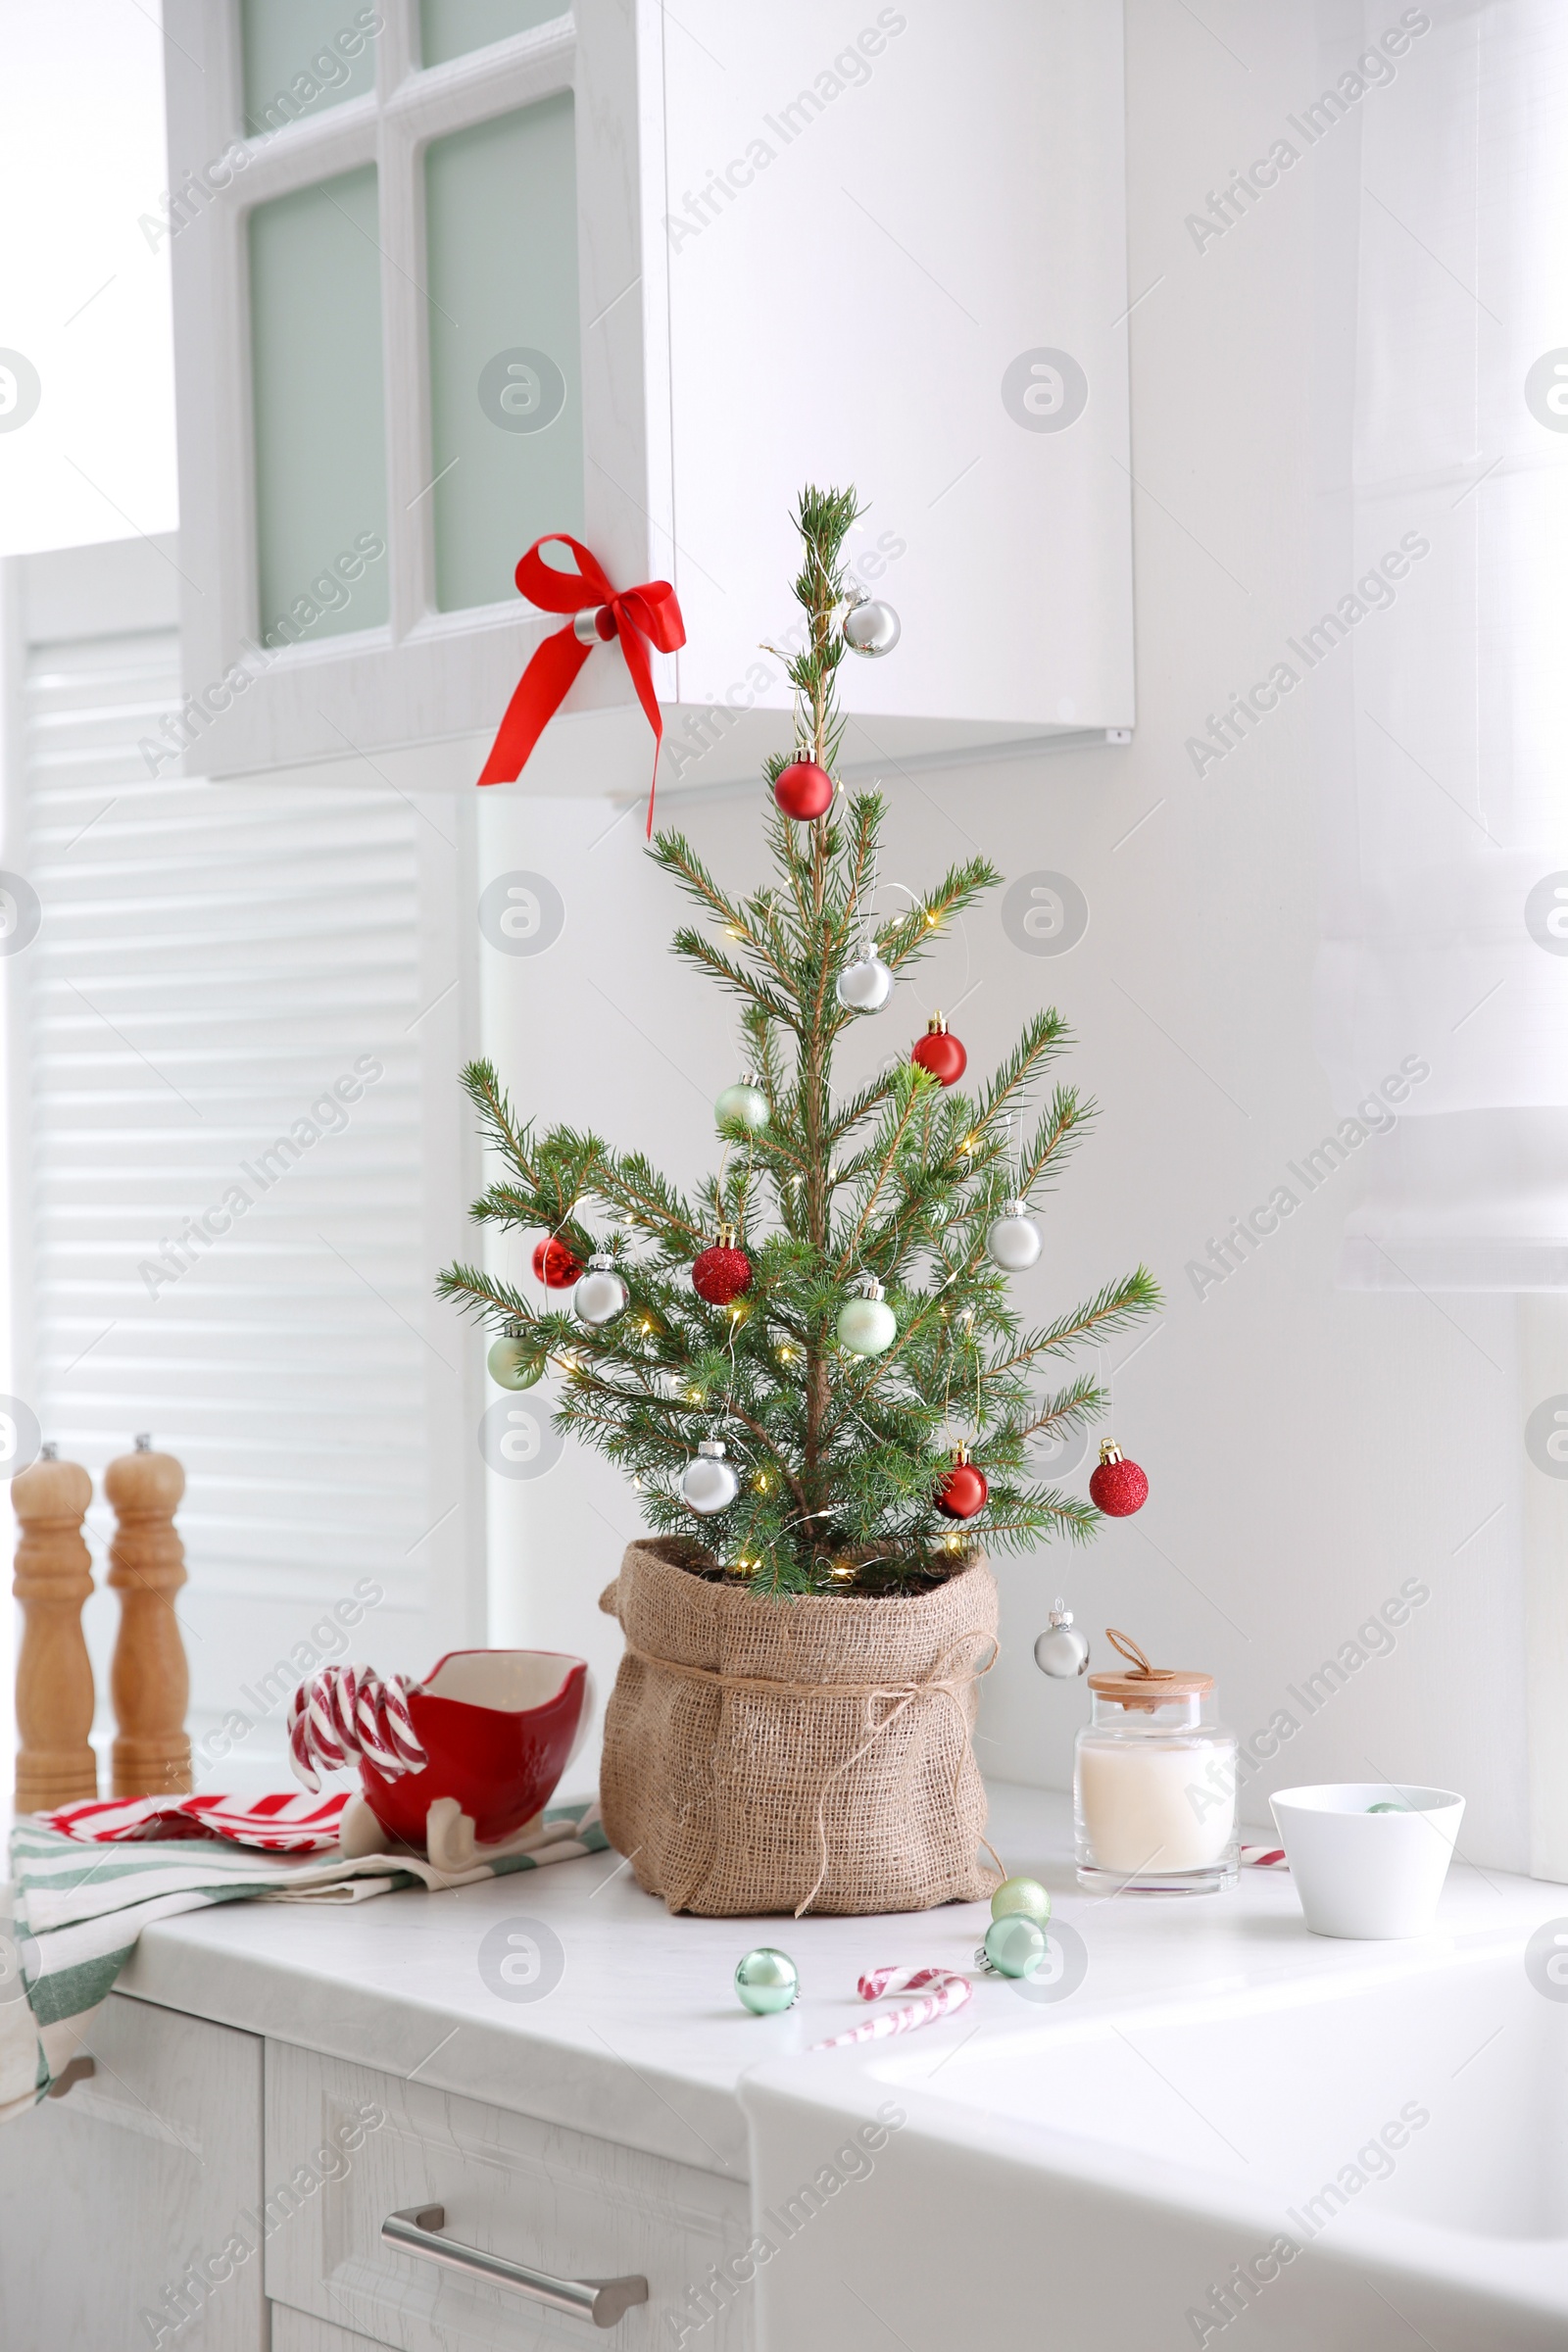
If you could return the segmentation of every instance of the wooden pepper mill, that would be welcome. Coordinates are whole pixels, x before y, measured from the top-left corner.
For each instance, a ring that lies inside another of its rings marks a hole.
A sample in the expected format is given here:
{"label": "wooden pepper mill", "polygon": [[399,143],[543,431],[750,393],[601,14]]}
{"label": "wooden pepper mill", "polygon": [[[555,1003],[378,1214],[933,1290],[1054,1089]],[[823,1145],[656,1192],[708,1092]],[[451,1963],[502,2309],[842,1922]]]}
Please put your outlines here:
{"label": "wooden pepper mill", "polygon": [[185,1489],[184,1471],[174,1456],[153,1451],[151,1438],[136,1437],[134,1453],[114,1460],[105,1471],[104,1489],[118,1515],[108,1581],[121,1593],[122,1615],[110,1675],[118,1732],[111,1750],[115,1797],[189,1792],[192,1783],[190,1742],[183,1727],[189,1691],[188,1670],[172,1599],[185,1581],[183,1544],[173,1528],[173,1514]]}
{"label": "wooden pepper mill", "polygon": [[13,1506],[24,1530],[15,1556],[14,1592],[25,1615],[17,1672],[16,1712],[19,1737],[15,1804],[18,1813],[40,1811],[97,1796],[96,1761],[89,1740],[94,1711],[93,1676],[80,1623],[81,1608],[92,1590],[90,1555],[79,1530],[94,1490],[86,1469],[55,1458],[55,1446],[46,1446],[40,1459],[15,1477],[11,1486]]}

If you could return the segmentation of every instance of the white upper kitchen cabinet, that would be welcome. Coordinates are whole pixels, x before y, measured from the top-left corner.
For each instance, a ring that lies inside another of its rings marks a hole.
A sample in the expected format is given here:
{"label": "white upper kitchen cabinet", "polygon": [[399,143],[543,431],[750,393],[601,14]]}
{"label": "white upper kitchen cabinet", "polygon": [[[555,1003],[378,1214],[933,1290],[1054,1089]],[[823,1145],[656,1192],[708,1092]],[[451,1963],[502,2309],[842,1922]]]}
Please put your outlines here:
{"label": "white upper kitchen cabinet", "polygon": [[[1133,724],[1121,10],[1113,0],[579,0],[574,14],[516,0],[166,0],[189,770],[222,777],[280,769],[422,787],[470,784],[529,653],[560,621],[521,603],[511,574],[528,544],[555,529],[584,540],[617,588],[667,577],[685,611],[686,650],[654,661],[670,784],[731,781],[788,736],[790,694],[769,641],[791,625],[792,504],[802,483],[857,484],[868,510],[851,544],[857,576],[900,612],[904,638],[892,657],[845,663],[849,769]],[[653,745],[618,646],[598,648],[523,775],[531,790],[631,792],[647,783]]]}

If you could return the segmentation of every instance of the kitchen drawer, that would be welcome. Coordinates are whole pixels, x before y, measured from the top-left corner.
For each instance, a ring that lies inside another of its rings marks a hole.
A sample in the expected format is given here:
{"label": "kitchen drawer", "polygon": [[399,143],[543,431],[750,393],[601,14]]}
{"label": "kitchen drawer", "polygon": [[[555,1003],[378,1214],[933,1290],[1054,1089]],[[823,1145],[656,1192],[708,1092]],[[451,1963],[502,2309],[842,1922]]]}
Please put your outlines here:
{"label": "kitchen drawer", "polygon": [[[703,2307],[692,2300],[715,2265],[742,2254],[751,2237],[748,2184],[270,2040],[266,2065],[267,2291],[276,2303],[403,2352],[466,2352],[466,2348],[626,2347],[627,2352],[678,2340],[682,2315],[699,2326]],[[471,2278],[382,2242],[381,2222],[397,2211],[443,2206],[444,2237],[561,2279],[646,2277],[650,2296],[607,2330],[527,2298],[516,2289]],[[703,2352],[746,2352],[753,2339],[752,2289],[730,2287],[702,2336]]]}
{"label": "kitchen drawer", "polygon": [[11,2122],[0,2134],[0,2344],[6,2352],[120,2352],[121,2347],[178,2344],[179,2352],[262,2352],[268,2332],[254,2216],[262,2178],[263,2043],[259,2037],[115,1993],[94,2020],[85,2047],[96,2073]]}
{"label": "kitchen drawer", "polygon": [[270,2352],[373,2352],[371,2339],[291,2309],[285,2305],[274,2303],[270,2306],[271,2320]]}

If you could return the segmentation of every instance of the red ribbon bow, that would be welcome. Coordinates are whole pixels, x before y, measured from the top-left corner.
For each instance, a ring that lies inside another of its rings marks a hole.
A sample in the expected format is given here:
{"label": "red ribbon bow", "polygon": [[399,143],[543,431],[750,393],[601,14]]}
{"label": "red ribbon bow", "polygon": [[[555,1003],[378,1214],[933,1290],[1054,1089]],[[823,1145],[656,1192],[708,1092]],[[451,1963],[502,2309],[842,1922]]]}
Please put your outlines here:
{"label": "red ribbon bow", "polygon": [[[686,644],[684,623],[672,584],[659,579],[616,593],[593,555],[573,537],[560,532],[536,541],[518,563],[514,576],[518,592],[538,609],[574,615],[569,625],[546,638],[534,652],[510,702],[478,782],[481,786],[517,778],[546,724],[560,707],[596,642],[618,637],[633,684],[657,741],[646,827],[650,838],[662,722],[652,679],[647,645],[669,654]],[[545,564],[540,551],[552,542],[567,547],[577,562],[575,574]]]}

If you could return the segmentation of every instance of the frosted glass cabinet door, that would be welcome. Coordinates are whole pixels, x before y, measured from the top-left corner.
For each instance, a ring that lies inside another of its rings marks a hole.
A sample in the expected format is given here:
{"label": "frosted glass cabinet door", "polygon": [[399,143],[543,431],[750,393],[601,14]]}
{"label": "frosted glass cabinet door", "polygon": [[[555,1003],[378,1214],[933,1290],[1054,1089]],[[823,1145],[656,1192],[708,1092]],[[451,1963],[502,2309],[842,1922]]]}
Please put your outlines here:
{"label": "frosted glass cabinet door", "polygon": [[573,99],[564,93],[432,143],[426,153],[425,175],[436,604],[443,611],[499,603],[514,596],[514,567],[526,547],[547,531],[582,532],[582,445]]}
{"label": "frosted glass cabinet door", "polygon": [[355,0],[240,0],[244,129],[249,136],[262,136],[303,117],[372,91],[375,83],[375,40],[382,22],[378,8],[355,6]]}
{"label": "frosted glass cabinet door", "polygon": [[255,502],[260,634],[264,643],[308,642],[384,624],[388,613],[380,275],[376,172],[368,167],[263,204],[252,213],[249,223]]}
{"label": "frosted glass cabinet door", "polygon": [[426,69],[570,14],[569,0],[420,0],[421,63]]}

